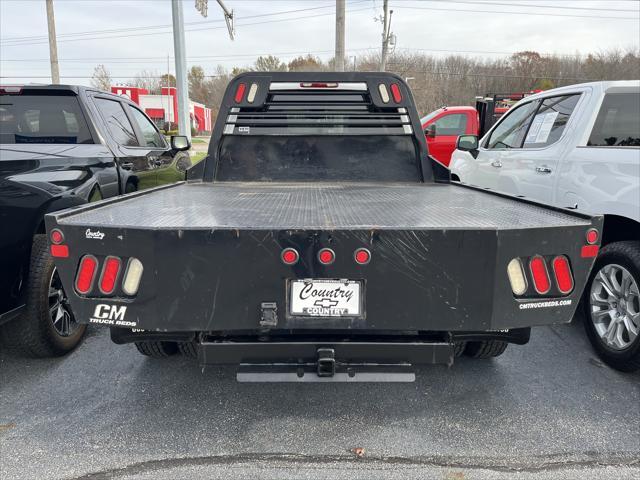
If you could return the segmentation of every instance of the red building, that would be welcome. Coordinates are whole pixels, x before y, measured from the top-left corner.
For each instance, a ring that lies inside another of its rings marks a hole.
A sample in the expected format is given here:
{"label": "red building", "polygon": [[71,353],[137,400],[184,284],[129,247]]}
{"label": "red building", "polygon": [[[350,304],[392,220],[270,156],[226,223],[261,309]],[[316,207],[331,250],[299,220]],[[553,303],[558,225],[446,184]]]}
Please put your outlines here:
{"label": "red building", "polygon": [[[162,87],[160,95],[149,94],[148,90],[143,88],[126,86],[111,86],[111,92],[120,95],[126,96],[140,106],[145,112],[159,127],[164,129],[167,123],[178,123],[177,91],[175,87]],[[211,110],[204,105],[190,100],[189,102],[190,118],[190,124],[199,132],[210,132],[212,128],[212,121]]]}

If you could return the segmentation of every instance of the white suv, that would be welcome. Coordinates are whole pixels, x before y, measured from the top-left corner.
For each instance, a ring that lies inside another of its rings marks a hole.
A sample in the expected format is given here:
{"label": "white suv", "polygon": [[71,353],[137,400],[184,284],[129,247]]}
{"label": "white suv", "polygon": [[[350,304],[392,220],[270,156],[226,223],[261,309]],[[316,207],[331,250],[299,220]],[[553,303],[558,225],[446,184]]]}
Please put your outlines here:
{"label": "white suv", "polygon": [[453,180],[530,199],[563,208],[605,215],[602,248],[586,288],[583,300],[586,315],[585,327],[592,344],[603,360],[615,368],[626,371],[640,369],[640,80],[590,83],[558,88],[527,97],[516,105],[479,141],[477,137],[465,135],[458,138],[458,149],[453,153],[450,167]]}

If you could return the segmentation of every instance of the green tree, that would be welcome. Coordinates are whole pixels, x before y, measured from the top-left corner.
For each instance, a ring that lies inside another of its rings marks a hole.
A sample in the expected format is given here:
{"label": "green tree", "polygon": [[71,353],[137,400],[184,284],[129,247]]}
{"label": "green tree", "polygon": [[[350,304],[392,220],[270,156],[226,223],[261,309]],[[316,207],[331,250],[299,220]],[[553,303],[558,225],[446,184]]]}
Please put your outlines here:
{"label": "green tree", "polygon": [[189,97],[193,100],[200,103],[206,103],[207,97],[207,82],[203,68],[200,66],[192,66],[188,73]]}

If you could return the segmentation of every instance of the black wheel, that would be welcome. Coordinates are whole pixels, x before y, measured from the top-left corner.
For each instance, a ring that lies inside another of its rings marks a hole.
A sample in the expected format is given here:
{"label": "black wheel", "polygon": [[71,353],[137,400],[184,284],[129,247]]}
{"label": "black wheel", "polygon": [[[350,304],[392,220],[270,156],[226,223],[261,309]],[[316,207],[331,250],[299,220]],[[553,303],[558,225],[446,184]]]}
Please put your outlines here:
{"label": "black wheel", "polygon": [[79,345],[86,330],[86,326],[77,322],[73,314],[56,268],[48,250],[48,243],[45,235],[36,235],[33,240],[29,274],[26,289],[26,307],[24,313],[18,318],[1,327],[0,332],[4,344],[22,354],[33,357],[48,357],[64,355]]}
{"label": "black wheel", "polygon": [[461,342],[455,342],[454,345],[454,356],[457,357],[461,357],[465,350],[467,344],[466,340]]}
{"label": "black wheel", "polygon": [[586,286],[582,302],[585,315],[584,324],[587,335],[595,350],[603,361],[617,370],[628,372],[640,369],[640,242],[625,241],[605,245],[596,261]]}
{"label": "black wheel", "polygon": [[485,359],[500,356],[506,349],[508,345],[508,342],[493,340],[486,341],[471,341],[467,343],[464,353],[467,356],[478,359]]}
{"label": "black wheel", "polygon": [[197,358],[197,353],[196,344],[193,342],[178,342],[178,349],[182,355],[186,357],[193,358]]}
{"label": "black wheel", "polygon": [[134,342],[138,351],[143,355],[154,358],[165,358],[177,353],[178,349],[176,342],[148,341]]}

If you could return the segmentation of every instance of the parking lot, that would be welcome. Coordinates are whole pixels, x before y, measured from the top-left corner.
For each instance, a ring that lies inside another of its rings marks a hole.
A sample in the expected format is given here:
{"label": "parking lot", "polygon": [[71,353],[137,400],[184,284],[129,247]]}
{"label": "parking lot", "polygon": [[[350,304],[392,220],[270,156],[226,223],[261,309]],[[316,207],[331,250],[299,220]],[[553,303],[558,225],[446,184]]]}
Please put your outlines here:
{"label": "parking lot", "polygon": [[[0,450],[2,479],[186,478],[198,474],[213,478],[422,478],[525,478],[546,473],[556,478],[637,478],[640,473],[640,374],[621,374],[602,365],[591,352],[580,324],[535,329],[529,346],[511,346],[501,358],[487,361],[461,360],[451,368],[436,366],[419,369],[415,384],[238,384],[232,369],[201,368],[182,356],[160,361],[141,357],[132,345],[118,346],[112,344],[105,329],[94,329],[78,350],[62,359],[36,360],[0,354]],[[353,448],[364,448],[364,457],[356,458]]]}

